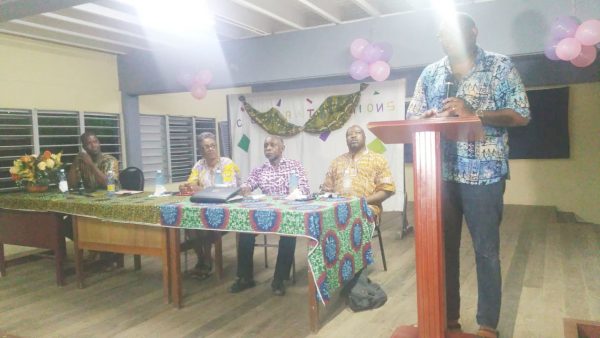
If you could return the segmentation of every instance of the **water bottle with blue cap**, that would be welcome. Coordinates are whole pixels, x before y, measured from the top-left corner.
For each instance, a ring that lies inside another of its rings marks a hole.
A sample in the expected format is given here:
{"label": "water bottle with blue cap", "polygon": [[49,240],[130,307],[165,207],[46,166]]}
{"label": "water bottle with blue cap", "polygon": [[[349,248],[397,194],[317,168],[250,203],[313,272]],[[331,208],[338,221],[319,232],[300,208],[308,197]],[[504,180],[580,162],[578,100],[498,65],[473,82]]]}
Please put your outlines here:
{"label": "water bottle with blue cap", "polygon": [[294,172],[292,172],[289,177],[289,189],[288,193],[291,193],[298,188],[298,175]]}

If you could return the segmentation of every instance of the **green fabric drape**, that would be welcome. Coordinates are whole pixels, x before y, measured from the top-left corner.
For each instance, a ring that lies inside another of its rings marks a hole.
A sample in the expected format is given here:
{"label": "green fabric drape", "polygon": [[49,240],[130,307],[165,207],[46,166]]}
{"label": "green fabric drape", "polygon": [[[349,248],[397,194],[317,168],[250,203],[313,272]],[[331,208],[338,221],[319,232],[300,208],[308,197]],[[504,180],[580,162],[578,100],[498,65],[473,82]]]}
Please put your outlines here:
{"label": "green fabric drape", "polygon": [[330,96],[321,104],[317,110],[305,124],[304,127],[304,131],[311,133],[321,133],[327,131],[331,131],[339,129],[349,120],[360,100],[361,94],[362,91],[367,88],[368,84],[362,83],[359,90],[355,93],[344,95]]}
{"label": "green fabric drape", "polygon": [[242,103],[245,110],[254,121],[270,134],[282,136],[292,136],[297,134],[302,131],[302,127],[298,126],[287,121],[280,111],[274,107],[265,112],[260,112],[252,107],[246,100],[244,96],[240,96],[239,99]]}
{"label": "green fabric drape", "polygon": [[252,107],[243,95],[238,98],[242,103],[245,110],[254,121],[270,134],[282,136],[292,136],[297,134],[303,130],[310,133],[320,133],[339,129],[349,120],[360,100],[362,91],[369,86],[365,83],[361,83],[358,91],[350,94],[330,96],[326,98],[316,111],[302,127],[289,122],[287,120],[278,109],[274,107],[265,112],[261,112]]}

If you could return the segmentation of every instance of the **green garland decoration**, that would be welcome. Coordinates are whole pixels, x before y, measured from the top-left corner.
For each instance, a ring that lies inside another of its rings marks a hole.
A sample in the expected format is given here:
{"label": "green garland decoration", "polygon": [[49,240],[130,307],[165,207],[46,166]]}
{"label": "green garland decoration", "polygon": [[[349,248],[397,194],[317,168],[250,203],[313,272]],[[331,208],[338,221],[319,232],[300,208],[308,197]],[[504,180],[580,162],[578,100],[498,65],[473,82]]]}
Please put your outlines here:
{"label": "green garland decoration", "polygon": [[359,91],[346,95],[330,96],[321,104],[317,110],[304,125],[304,131],[311,133],[321,133],[327,131],[331,131],[339,129],[349,120],[360,100],[361,92],[369,86],[365,83],[361,83]]}
{"label": "green garland decoration", "polygon": [[239,99],[243,104],[245,110],[256,123],[269,133],[273,135],[286,136],[292,136],[297,134],[302,131],[302,127],[298,126],[287,121],[285,117],[281,113],[281,112],[274,107],[265,112],[260,112],[252,107],[246,100],[244,96],[240,96]]}
{"label": "green garland decoration", "polygon": [[320,133],[339,129],[349,120],[360,100],[361,92],[369,86],[365,83],[361,83],[359,91],[350,94],[327,97],[317,110],[302,127],[298,126],[287,121],[280,111],[274,107],[265,112],[260,112],[252,107],[246,100],[244,96],[240,96],[239,99],[242,103],[245,110],[254,121],[261,126],[264,130],[273,135],[286,136],[292,136],[297,134],[303,130],[310,133]]}

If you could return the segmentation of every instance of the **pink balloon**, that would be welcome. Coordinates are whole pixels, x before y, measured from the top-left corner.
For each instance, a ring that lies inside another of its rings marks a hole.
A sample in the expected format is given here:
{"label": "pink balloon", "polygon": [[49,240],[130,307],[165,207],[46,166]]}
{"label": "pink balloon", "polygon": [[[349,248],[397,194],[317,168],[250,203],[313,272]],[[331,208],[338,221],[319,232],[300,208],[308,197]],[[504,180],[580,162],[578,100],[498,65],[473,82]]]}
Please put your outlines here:
{"label": "pink balloon", "polygon": [[547,58],[554,61],[560,60],[560,59],[556,54],[556,47],[559,41],[555,41],[551,39],[552,40],[547,41],[544,48],[544,53]]}
{"label": "pink balloon", "polygon": [[368,77],[369,75],[369,65],[365,62],[361,60],[355,60],[351,65],[349,71],[350,74],[352,78],[359,81],[364,79]]}
{"label": "pink balloon", "polygon": [[570,61],[574,66],[579,67],[586,67],[592,64],[595,60],[597,55],[597,51],[595,47],[596,46],[583,46],[581,50],[581,53],[575,58]]}
{"label": "pink balloon", "polygon": [[357,59],[360,59],[364,49],[370,44],[367,40],[361,38],[357,38],[351,43],[350,47],[350,51],[352,56]]}
{"label": "pink balloon", "polygon": [[379,82],[385,80],[389,77],[390,73],[390,67],[388,63],[384,61],[377,61],[369,65],[369,73],[374,80]]}
{"label": "pink balloon", "polygon": [[205,85],[209,84],[212,80],[213,76],[211,71],[209,70],[202,70],[198,72],[195,77],[195,82],[199,84]]}
{"label": "pink balloon", "polygon": [[187,89],[189,90],[193,85],[194,81],[194,77],[189,74],[185,73],[181,74],[179,74],[177,78],[177,81]]}
{"label": "pink balloon", "polygon": [[365,47],[361,55],[360,59],[364,61],[369,64],[373,63],[379,60],[383,53],[382,49],[380,48],[375,44],[369,44],[369,45]]}
{"label": "pink balloon", "polygon": [[560,16],[555,18],[553,23],[551,27],[551,34],[554,40],[560,40],[569,37],[574,37],[576,31],[578,27],[579,23],[578,19],[574,17],[570,16]]}
{"label": "pink balloon", "polygon": [[562,60],[569,61],[573,59],[579,55],[581,51],[581,43],[577,39],[573,38],[565,38],[558,42],[556,49],[556,55]]}
{"label": "pink balloon", "polygon": [[596,44],[600,43],[600,20],[591,19],[593,20],[588,20],[582,23],[578,28],[575,34],[575,38],[584,46],[592,46]]}
{"label": "pink balloon", "polygon": [[191,90],[191,95],[195,98],[199,100],[203,99],[207,94],[207,88],[203,85],[199,84],[195,84]]}

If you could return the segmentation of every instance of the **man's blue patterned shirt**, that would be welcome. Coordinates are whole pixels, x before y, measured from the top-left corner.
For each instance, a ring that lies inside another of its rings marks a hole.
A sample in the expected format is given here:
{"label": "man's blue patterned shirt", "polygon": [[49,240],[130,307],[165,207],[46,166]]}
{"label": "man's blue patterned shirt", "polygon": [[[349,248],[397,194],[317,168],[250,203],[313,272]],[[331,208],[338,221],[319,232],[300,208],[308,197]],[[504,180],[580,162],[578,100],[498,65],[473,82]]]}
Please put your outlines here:
{"label": "man's blue patterned shirt", "polygon": [[[462,98],[474,111],[481,110],[489,110],[512,109],[524,117],[530,118],[529,104],[523,84],[516,69],[508,57],[478,48],[474,69],[456,84],[456,97]],[[476,185],[482,185],[495,183],[509,176],[508,158],[509,154],[508,135],[506,128],[484,126],[485,136],[482,141],[470,142],[461,142],[443,141],[443,161],[442,174],[444,180]],[[407,111],[407,118],[417,117],[431,108],[441,112],[447,91],[446,82],[453,77],[447,56],[442,59],[426,67],[418,80],[413,97]]]}

